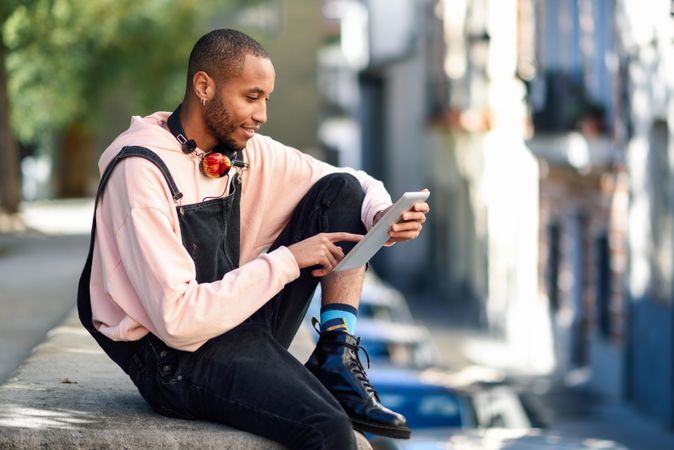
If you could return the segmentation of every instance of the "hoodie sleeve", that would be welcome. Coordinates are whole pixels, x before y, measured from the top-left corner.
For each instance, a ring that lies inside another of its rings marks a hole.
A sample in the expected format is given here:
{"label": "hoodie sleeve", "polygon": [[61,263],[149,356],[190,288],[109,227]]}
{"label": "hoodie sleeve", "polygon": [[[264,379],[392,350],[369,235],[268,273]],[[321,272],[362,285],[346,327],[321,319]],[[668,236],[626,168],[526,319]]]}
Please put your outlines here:
{"label": "hoodie sleeve", "polygon": [[331,173],[344,172],[353,175],[360,183],[365,193],[364,199],[361,211],[361,219],[367,230],[372,228],[374,215],[392,204],[391,198],[381,181],[377,180],[361,170],[345,167],[337,167],[318,160],[309,155],[291,147],[282,144],[269,138],[264,138],[268,141],[266,143],[274,157],[274,173],[273,177],[282,189],[287,189],[291,186],[295,186],[299,192],[300,197],[304,195],[318,179]]}
{"label": "hoodie sleeve", "polygon": [[[117,270],[123,271],[149,320],[143,325],[172,347],[193,352],[209,339],[225,332],[240,324],[299,275],[297,263],[288,249],[283,247],[255,259],[228,273],[220,280],[209,283],[197,283],[194,263],[182,244],[174,208],[167,198],[168,192],[162,189],[165,184],[156,182],[162,176],[154,166],[142,160],[136,158],[123,162],[126,170],[113,174],[108,188],[117,186],[124,194],[101,205],[107,207],[109,217],[124,218],[115,228],[114,240],[119,252],[120,264]],[[106,196],[113,197],[114,191],[106,191]]]}
{"label": "hoodie sleeve", "polygon": [[299,269],[292,254],[284,247],[260,256],[252,261],[224,275],[223,279],[209,283],[198,283],[193,262],[172,229],[169,218],[156,208],[131,208],[128,221],[116,234],[124,268],[151,322],[151,329],[165,342],[172,347],[187,350],[194,350],[210,338],[221,334],[237,326],[283,289],[286,284],[299,276]]}

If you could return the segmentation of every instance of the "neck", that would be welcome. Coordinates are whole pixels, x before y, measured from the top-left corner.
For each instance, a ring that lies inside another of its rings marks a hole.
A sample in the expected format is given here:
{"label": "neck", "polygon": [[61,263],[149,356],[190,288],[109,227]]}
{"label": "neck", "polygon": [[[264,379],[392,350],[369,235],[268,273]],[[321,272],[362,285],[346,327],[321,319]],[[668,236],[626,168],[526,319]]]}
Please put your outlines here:
{"label": "neck", "polygon": [[179,117],[187,138],[195,141],[198,148],[208,151],[215,147],[218,142],[217,138],[210,133],[206,125],[202,106],[185,99],[181,105]]}

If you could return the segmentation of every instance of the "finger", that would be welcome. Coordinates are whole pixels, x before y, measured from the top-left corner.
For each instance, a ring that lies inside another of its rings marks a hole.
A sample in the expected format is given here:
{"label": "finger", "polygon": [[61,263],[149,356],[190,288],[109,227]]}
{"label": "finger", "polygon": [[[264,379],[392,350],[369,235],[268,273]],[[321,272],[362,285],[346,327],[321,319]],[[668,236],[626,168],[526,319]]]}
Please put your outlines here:
{"label": "finger", "polygon": [[327,249],[325,255],[323,261],[320,268],[315,271],[320,275],[316,276],[322,276],[326,275],[331,272],[338,263],[339,259],[335,257],[332,252]]}
{"label": "finger", "polygon": [[410,221],[406,222],[400,222],[396,224],[392,225],[390,231],[393,232],[420,230],[422,226],[420,222],[414,221]]}
{"label": "finger", "polygon": [[415,239],[420,235],[420,230],[413,230],[411,231],[391,232],[389,235],[389,239],[397,242],[411,240]]}
{"label": "finger", "polygon": [[330,272],[323,269],[316,269],[311,272],[312,276],[317,277],[321,277],[325,275]]}
{"label": "finger", "polygon": [[364,235],[350,233],[344,232],[336,232],[332,233],[325,233],[325,236],[332,242],[337,242],[344,241],[355,242],[359,241],[363,239]]}
{"label": "finger", "polygon": [[426,218],[426,217],[425,213],[421,212],[413,212],[409,211],[402,214],[401,218],[401,222],[397,222],[400,223],[403,221],[417,221],[423,223],[425,222]]}
{"label": "finger", "polygon": [[334,267],[327,267],[324,265],[320,265],[320,267],[315,269],[311,272],[312,276],[317,277],[321,277],[331,272]]}
{"label": "finger", "polygon": [[329,271],[337,264],[337,260],[335,256],[332,254],[333,250],[329,247],[325,247],[324,250],[323,257],[321,265],[323,266],[323,268]]}
{"label": "finger", "polygon": [[419,203],[415,203],[412,208],[415,212],[416,211],[427,213],[431,210],[430,209],[429,205],[425,202],[421,202]]}
{"label": "finger", "polygon": [[344,253],[342,248],[339,246],[332,243],[331,242],[328,248],[335,259],[337,263],[338,262],[344,257]]}

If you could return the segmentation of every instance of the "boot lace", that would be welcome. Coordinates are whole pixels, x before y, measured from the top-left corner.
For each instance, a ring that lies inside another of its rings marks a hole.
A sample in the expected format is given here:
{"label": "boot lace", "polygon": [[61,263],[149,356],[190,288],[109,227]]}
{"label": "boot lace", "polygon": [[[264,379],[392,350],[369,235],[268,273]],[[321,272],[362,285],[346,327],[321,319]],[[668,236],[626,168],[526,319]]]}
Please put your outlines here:
{"label": "boot lace", "polygon": [[372,395],[379,401],[378,393],[370,383],[365,370],[359,357],[359,350],[363,351],[366,357],[367,364],[367,368],[370,369],[370,360],[369,355],[366,349],[360,345],[361,337],[356,337],[356,344],[340,343],[348,348],[349,348],[354,356],[349,363],[349,368],[356,376],[368,394]]}

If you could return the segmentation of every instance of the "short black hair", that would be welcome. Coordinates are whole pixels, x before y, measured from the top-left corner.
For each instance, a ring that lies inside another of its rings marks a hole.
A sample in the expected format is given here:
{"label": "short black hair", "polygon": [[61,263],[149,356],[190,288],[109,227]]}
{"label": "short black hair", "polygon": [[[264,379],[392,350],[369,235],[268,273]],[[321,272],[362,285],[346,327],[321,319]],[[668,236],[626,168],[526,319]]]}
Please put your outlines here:
{"label": "short black hair", "polygon": [[190,54],[188,65],[187,86],[191,86],[193,75],[199,71],[204,71],[218,83],[241,73],[246,54],[269,59],[269,55],[259,42],[242,32],[231,29],[216,29],[204,35],[197,41]]}

